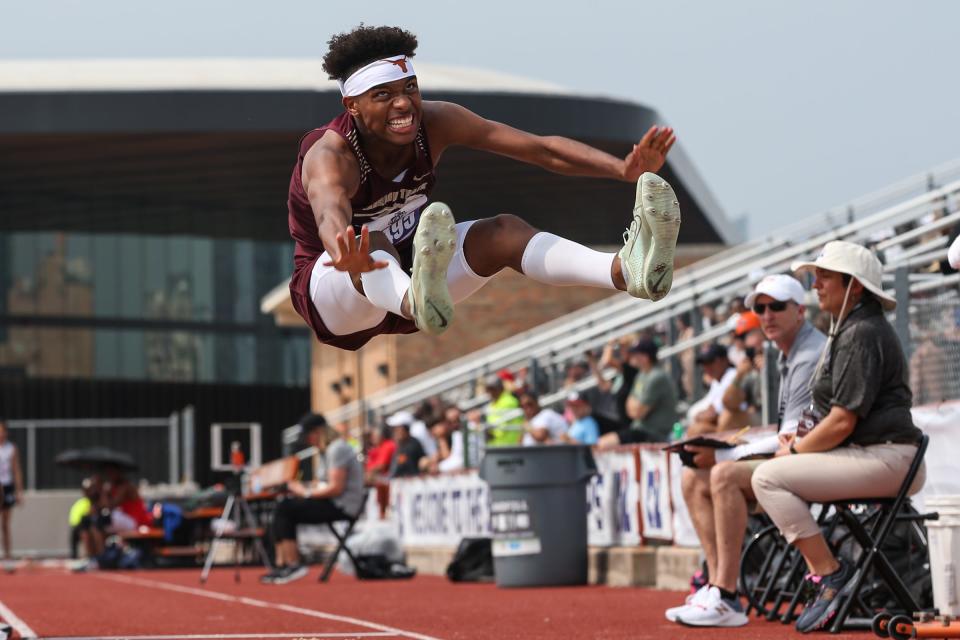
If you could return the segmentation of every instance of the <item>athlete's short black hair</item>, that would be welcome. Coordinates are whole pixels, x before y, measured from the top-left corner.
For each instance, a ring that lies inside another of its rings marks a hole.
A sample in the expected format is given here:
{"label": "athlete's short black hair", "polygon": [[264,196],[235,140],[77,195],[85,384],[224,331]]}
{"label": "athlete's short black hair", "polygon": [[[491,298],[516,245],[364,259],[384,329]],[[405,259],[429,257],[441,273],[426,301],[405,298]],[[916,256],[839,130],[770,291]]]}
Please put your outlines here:
{"label": "athlete's short black hair", "polygon": [[343,81],[356,70],[377,59],[398,55],[414,56],[418,43],[416,36],[410,32],[397,27],[381,26],[376,28],[362,24],[348,32],[333,35],[328,42],[329,49],[323,60],[323,68],[329,75],[330,79]]}

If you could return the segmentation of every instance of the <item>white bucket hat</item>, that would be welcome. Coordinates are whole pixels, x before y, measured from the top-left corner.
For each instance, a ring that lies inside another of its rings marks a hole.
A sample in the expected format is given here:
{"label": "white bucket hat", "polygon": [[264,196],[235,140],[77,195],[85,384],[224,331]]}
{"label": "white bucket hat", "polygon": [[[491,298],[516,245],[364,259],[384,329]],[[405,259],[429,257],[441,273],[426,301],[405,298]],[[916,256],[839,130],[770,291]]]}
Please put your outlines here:
{"label": "white bucket hat", "polygon": [[758,282],[754,290],[745,298],[745,306],[751,310],[758,295],[767,295],[775,300],[783,302],[792,301],[799,305],[805,305],[805,291],[801,283],[794,277],[783,274],[776,274],[766,276]]}
{"label": "white bucket hat", "polygon": [[826,244],[813,262],[794,262],[790,268],[795,272],[800,272],[820,268],[849,275],[855,278],[869,291],[876,296],[884,309],[888,311],[895,309],[897,303],[894,297],[883,290],[882,285],[882,266],[878,258],[868,249],[858,244],[845,241],[831,241]]}

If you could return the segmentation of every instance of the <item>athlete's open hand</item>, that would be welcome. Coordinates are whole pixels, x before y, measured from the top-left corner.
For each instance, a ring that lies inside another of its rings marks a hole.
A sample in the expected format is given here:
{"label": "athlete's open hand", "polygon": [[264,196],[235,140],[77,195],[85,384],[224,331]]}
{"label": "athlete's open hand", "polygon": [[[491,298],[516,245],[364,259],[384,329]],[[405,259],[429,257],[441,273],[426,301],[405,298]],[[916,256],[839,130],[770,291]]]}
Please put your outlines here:
{"label": "athlete's open hand", "polygon": [[331,254],[331,260],[324,262],[324,266],[332,266],[339,271],[346,271],[352,275],[359,274],[387,267],[388,263],[384,261],[374,261],[370,255],[370,249],[369,230],[367,225],[362,225],[359,243],[358,243],[352,227],[346,227],[344,231],[336,234],[336,255]]}
{"label": "athlete's open hand", "polygon": [[658,172],[663,165],[667,155],[676,140],[673,128],[652,126],[639,142],[625,158],[624,177],[626,181],[635,182],[645,172]]}

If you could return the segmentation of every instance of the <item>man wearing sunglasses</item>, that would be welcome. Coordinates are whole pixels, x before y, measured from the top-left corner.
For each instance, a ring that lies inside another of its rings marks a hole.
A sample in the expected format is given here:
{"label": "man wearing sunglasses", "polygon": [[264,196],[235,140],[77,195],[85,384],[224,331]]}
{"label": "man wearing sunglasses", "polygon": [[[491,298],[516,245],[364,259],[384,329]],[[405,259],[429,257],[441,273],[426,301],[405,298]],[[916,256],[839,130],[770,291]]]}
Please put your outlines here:
{"label": "man wearing sunglasses", "polygon": [[[694,455],[695,469],[685,468],[682,479],[683,494],[706,556],[710,582],[689,598],[687,604],[666,610],[666,619],[690,626],[709,626],[732,627],[745,625],[748,621],[737,594],[740,554],[746,527],[750,503],[757,502],[751,486],[752,474],[764,459],[753,456],[773,454],[778,447],[778,438],[773,435],[768,443],[754,443],[726,450],[698,447],[687,447]],[[799,281],[788,275],[771,275],[762,279],[745,299],[745,305],[759,317],[761,330],[766,338],[775,343],[781,353],[776,362],[780,375],[778,418],[780,433],[795,432],[802,413],[811,403],[811,380],[827,338],[805,318],[804,290]]]}

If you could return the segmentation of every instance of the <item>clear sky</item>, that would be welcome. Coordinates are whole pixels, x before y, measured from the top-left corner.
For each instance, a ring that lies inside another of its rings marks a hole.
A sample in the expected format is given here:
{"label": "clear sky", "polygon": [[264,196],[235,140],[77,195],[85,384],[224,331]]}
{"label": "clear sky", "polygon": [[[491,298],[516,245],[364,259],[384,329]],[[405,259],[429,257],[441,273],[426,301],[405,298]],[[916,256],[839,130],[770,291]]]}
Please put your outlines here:
{"label": "clear sky", "polygon": [[960,1],[950,0],[716,0],[648,0],[569,2],[486,0],[474,3],[452,1],[206,0],[32,0],[0,3],[0,58],[169,57],[321,57],[330,34],[364,23],[402,25],[420,36],[418,60],[481,67],[552,81],[578,91],[633,100],[656,108],[677,131],[685,148],[729,216],[747,215],[751,234],[765,232],[846,201],[943,162],[960,157]]}

